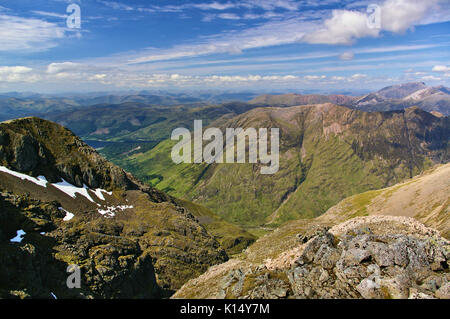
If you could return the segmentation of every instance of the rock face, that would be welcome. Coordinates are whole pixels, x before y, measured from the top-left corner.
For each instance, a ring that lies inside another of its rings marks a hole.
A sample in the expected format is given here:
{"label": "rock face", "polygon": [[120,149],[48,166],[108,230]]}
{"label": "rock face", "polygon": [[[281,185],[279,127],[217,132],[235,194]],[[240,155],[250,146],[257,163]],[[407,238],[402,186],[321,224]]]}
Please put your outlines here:
{"label": "rock face", "polygon": [[[224,262],[228,259],[226,253],[188,211],[182,212],[170,204],[157,204],[164,207],[149,207],[144,211],[138,210],[120,217],[108,219],[87,214],[75,217],[69,221],[63,221],[67,212],[61,211],[59,202],[45,202],[2,192],[0,199],[0,298],[18,297],[49,298],[52,291],[59,298],[157,298],[168,296],[188,280],[201,274],[211,265]],[[66,282],[68,275],[66,268],[73,263],[81,268],[82,278],[81,289],[67,289]],[[18,230],[23,230],[26,234],[20,242],[10,242]],[[141,205],[150,205],[142,201]]]}
{"label": "rock face", "polygon": [[[421,236],[402,234],[373,234],[368,227],[360,229],[336,237],[325,228],[311,236],[306,243],[302,252],[293,265],[287,269],[268,269],[265,265],[240,267],[231,270],[216,284],[214,297],[219,298],[323,298],[393,298],[397,299],[412,298],[449,298],[450,267],[450,242],[437,236]],[[178,298],[183,298],[190,288],[189,283],[174,295]]]}
{"label": "rock face", "polygon": [[57,124],[34,117],[0,123],[0,164],[20,172],[36,176],[46,176],[50,182],[60,182],[62,177],[68,182],[79,187],[87,186],[93,188],[102,188],[111,190],[115,188],[126,189],[137,189],[139,183],[131,176],[118,167],[107,161],[70,131]]}
{"label": "rock face", "polygon": [[[0,197],[1,222],[0,227],[0,298],[28,298],[51,298],[53,294],[59,298],[158,298],[163,292],[157,284],[151,256],[141,249],[137,241],[119,236],[120,225],[102,220],[81,221],[69,226],[63,220],[65,213],[58,209],[57,203],[44,203],[4,193]],[[69,275],[66,271],[69,264],[80,265],[82,277],[80,289],[69,289],[65,283]],[[17,229],[21,229],[26,233],[21,242],[10,242],[9,238],[14,237]]]}

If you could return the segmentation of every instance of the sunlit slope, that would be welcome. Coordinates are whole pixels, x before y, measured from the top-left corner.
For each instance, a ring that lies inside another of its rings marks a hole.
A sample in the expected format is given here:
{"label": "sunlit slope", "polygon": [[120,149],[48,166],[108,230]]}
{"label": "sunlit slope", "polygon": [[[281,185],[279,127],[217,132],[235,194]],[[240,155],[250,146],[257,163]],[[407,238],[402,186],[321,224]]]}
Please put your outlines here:
{"label": "sunlit slope", "polygon": [[364,112],[328,104],[283,108],[259,108],[235,117],[219,125],[222,129],[229,127],[280,128],[280,169],[275,175],[260,175],[260,164],[173,164],[170,157],[172,141],[165,141],[151,151],[131,156],[129,161],[137,175],[171,194],[203,204],[229,221],[246,225],[279,224],[291,219],[319,216],[343,198],[369,190],[378,189],[389,186],[414,176],[437,163],[448,161],[449,118],[439,118],[415,108],[392,112]]}
{"label": "sunlit slope", "polygon": [[426,225],[434,228],[440,231],[443,236],[449,238],[450,234],[450,212],[449,208],[450,200],[450,164],[446,164],[434,168],[427,171],[423,174],[399,184],[386,188],[355,195],[344,200],[330,209],[323,215],[319,219],[321,222],[343,220],[358,216],[381,215],[401,216],[414,217]]}

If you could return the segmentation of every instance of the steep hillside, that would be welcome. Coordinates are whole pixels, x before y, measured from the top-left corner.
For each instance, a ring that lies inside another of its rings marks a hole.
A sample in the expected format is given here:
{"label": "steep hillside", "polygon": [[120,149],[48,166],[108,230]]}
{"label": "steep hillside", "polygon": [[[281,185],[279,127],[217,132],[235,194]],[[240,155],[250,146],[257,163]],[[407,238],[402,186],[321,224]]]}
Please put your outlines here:
{"label": "steep hillside", "polygon": [[[448,208],[450,180],[448,178],[450,163],[436,166],[413,178],[387,188],[361,193],[344,199],[329,209],[322,215],[313,219],[302,219],[291,221],[262,237],[246,250],[245,254],[248,260],[257,263],[262,263],[266,258],[276,259],[285,251],[294,251],[298,241],[297,234],[306,234],[320,227],[330,227],[357,217],[374,218],[375,222],[379,215],[394,216],[400,217],[400,223],[413,218],[430,227],[436,228],[444,238],[450,240],[450,230]],[[359,227],[358,223],[354,223],[354,227]]]}
{"label": "steep hillside", "polygon": [[391,187],[355,195],[344,200],[330,209],[323,215],[318,218],[319,222],[343,221],[356,216],[384,215],[413,217],[428,226],[439,230],[444,237],[450,239],[450,210],[449,206],[450,202],[450,163],[431,169],[420,175],[403,183],[397,184]]}
{"label": "steep hillside", "polygon": [[[175,294],[174,298],[294,298],[450,298],[450,279],[448,271],[450,265],[449,244],[450,229],[448,207],[450,163],[434,167],[421,175],[402,183],[382,190],[360,194],[345,199],[318,218],[292,221],[259,239],[241,255],[223,264],[212,267],[204,274],[188,282]],[[429,227],[436,226],[439,231]],[[417,220],[424,222],[425,226]]]}
{"label": "steep hillside", "polygon": [[174,164],[169,156],[173,141],[165,141],[149,152],[133,155],[128,158],[129,165],[143,178],[171,194],[203,204],[229,221],[246,225],[279,224],[288,220],[305,217],[316,217],[344,198],[367,190],[383,188],[418,174],[433,164],[448,161],[449,118],[439,118],[415,108],[400,111],[383,113],[358,111],[329,104],[285,108],[263,108],[255,109],[218,125],[223,130],[227,127],[268,127],[279,127],[281,132],[280,151],[280,169],[275,175],[260,175],[259,164]]}
{"label": "steep hillside", "polygon": [[[188,279],[199,275],[210,266],[227,260],[227,254],[218,241],[222,241],[229,251],[236,252],[254,240],[253,236],[221,220],[208,211],[196,205],[173,198],[155,189],[142,184],[132,176],[104,159],[71,132],[59,125],[35,117],[0,123],[0,213],[2,221],[0,228],[0,276],[2,297],[51,297],[50,291],[60,297],[96,297],[107,298],[160,297],[177,289]],[[77,264],[82,268],[83,280],[81,290],[68,290],[65,284],[65,269],[68,264]],[[42,284],[31,282],[34,274],[44,274]],[[17,233],[25,236],[19,240],[11,242]]]}

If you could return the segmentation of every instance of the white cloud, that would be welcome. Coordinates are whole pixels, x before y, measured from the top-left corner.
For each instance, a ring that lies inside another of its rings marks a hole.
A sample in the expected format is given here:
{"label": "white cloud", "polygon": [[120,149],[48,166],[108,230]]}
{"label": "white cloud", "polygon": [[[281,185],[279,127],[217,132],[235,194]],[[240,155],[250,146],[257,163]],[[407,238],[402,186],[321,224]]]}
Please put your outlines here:
{"label": "white cloud", "polygon": [[422,80],[427,81],[439,81],[443,80],[439,77],[437,77],[430,75],[426,76],[424,76],[423,75]]}
{"label": "white cloud", "polygon": [[248,49],[274,46],[299,42],[303,37],[306,31],[313,28],[312,24],[301,22],[295,19],[289,19],[282,21],[277,21],[264,24],[254,28],[237,32],[233,31],[210,37],[201,43],[190,45],[178,45],[170,49],[163,50],[149,49],[147,54],[143,54],[137,58],[130,59],[129,63],[141,63],[183,58],[220,53],[230,53],[235,54]]}
{"label": "white cloud", "polygon": [[450,67],[443,65],[435,65],[432,69],[433,73],[434,72],[442,73],[444,77],[450,77]]}
{"label": "white cloud", "polygon": [[60,63],[52,63],[48,65],[47,69],[47,73],[50,74],[56,74],[74,70],[79,68],[81,65],[77,63],[69,62],[64,62]]}
{"label": "white cloud", "polygon": [[5,67],[0,67],[0,75],[9,74],[19,74],[28,73],[32,71],[32,69],[28,67],[22,66],[3,66]]}
{"label": "white cloud", "polygon": [[133,7],[126,5],[122,3],[111,1],[98,1],[101,3],[108,7],[109,7],[115,10],[133,11],[134,9]]}
{"label": "white cloud", "polygon": [[7,82],[11,83],[18,82],[33,82],[37,80],[37,76],[32,74],[30,74],[33,70],[34,69],[28,67],[22,66],[2,66],[4,67],[0,67],[0,82]]}
{"label": "white cloud", "polygon": [[360,79],[367,78],[367,75],[365,74],[355,73],[357,74],[353,74],[351,77],[351,79],[356,80]]}
{"label": "white cloud", "polygon": [[62,14],[50,12],[42,11],[32,11],[34,14],[44,16],[58,18],[64,19],[68,17],[68,15],[66,14]]}
{"label": "white cloud", "polygon": [[339,54],[339,59],[342,60],[346,61],[351,60],[353,60],[354,56],[354,53],[350,52],[345,52],[340,55]]}
{"label": "white cloud", "polygon": [[442,65],[435,65],[432,70],[434,72],[439,72],[450,73],[450,67]]}
{"label": "white cloud", "polygon": [[230,2],[224,3],[215,2],[211,2],[213,3],[209,3],[191,4],[190,6],[203,10],[216,10],[220,11],[235,8],[236,6],[237,5]]}
{"label": "white cloud", "polygon": [[321,80],[326,78],[326,76],[324,75],[319,76],[315,75],[306,75],[305,77],[304,75],[304,79],[309,81],[312,80]]}
{"label": "white cloud", "polygon": [[356,39],[364,37],[375,37],[379,35],[379,30],[374,28],[369,28],[367,24],[367,18],[366,14],[358,11],[338,10],[332,10],[332,17],[324,22],[324,26],[316,31],[305,35],[304,40],[305,42],[317,44],[352,44]]}
{"label": "white cloud", "polygon": [[385,30],[397,33],[401,33],[412,27],[423,19],[429,10],[434,7],[440,2],[444,2],[442,0],[386,0],[381,7],[381,26],[383,30]]}
{"label": "white cloud", "polygon": [[12,51],[29,52],[44,51],[56,46],[57,44],[57,40],[62,39],[65,35],[64,29],[56,25],[56,24],[37,19],[24,18],[13,16],[0,14],[0,51]]}
{"label": "white cloud", "polygon": [[300,79],[294,75],[260,75],[256,74],[252,75],[218,75],[198,76],[178,74],[157,74],[137,73],[111,70],[104,73],[95,73],[94,69],[91,73],[86,72],[74,73],[62,72],[54,74],[47,74],[46,79],[50,81],[55,80],[60,81],[73,81],[75,78],[81,82],[89,81],[119,87],[138,87],[142,88],[149,87],[185,87],[206,86],[215,87],[219,85],[238,85],[244,83],[248,84],[269,83],[287,83]]}
{"label": "white cloud", "polygon": [[[309,43],[326,44],[352,44],[355,40],[365,37],[378,37],[382,31],[388,31],[396,33],[402,33],[416,25],[424,22],[423,20],[432,8],[437,8],[437,4],[445,0],[386,0],[380,7],[380,28],[368,27],[368,17],[366,12],[343,10],[332,10],[332,17],[324,21],[323,26],[317,30],[305,36],[304,40]],[[445,20],[450,18],[447,16]]]}

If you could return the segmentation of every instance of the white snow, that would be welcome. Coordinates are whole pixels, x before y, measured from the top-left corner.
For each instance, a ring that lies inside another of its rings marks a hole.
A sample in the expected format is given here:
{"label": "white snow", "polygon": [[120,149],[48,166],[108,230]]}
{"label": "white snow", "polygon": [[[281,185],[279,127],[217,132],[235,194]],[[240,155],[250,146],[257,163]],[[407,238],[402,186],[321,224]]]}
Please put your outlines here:
{"label": "white snow", "polygon": [[74,186],[63,179],[63,182],[57,183],[53,183],[52,185],[57,188],[61,191],[67,194],[73,198],[75,198],[77,193],[85,197],[92,202],[96,203],[95,202],[90,195],[89,195],[87,186],[85,185],[84,184],[82,188]]}
{"label": "white snow", "polygon": [[22,230],[18,230],[17,232],[17,236],[10,240],[10,242],[19,242],[19,243],[23,240],[23,236],[27,234]]}
{"label": "white snow", "polygon": [[95,189],[94,192],[98,198],[102,200],[103,201],[105,201],[105,199],[103,195],[103,193],[105,193],[109,195],[110,197],[112,194],[112,192],[109,192],[105,190],[101,189]]}
{"label": "white snow", "polygon": [[105,209],[99,209],[98,212],[106,217],[114,217],[117,212],[123,211],[127,209],[131,209],[135,207],[128,205],[120,205],[120,206],[113,207],[115,206],[109,207],[108,207]]}
{"label": "white snow", "polygon": [[66,214],[66,215],[63,219],[63,221],[67,221],[71,220],[74,216],[75,215],[67,211],[61,207],[58,208],[58,209],[65,212]]}
{"label": "white snow", "polygon": [[[59,190],[72,197],[72,198],[76,198],[76,194],[79,194],[83,196],[93,203],[97,204],[97,206],[102,206],[95,202],[89,193],[89,189],[90,190],[95,193],[98,199],[105,201],[104,193],[110,196],[114,193],[107,191],[103,189],[90,189],[85,185],[82,187],[77,187],[69,183],[63,179],[62,182],[50,184]],[[44,176],[40,176],[36,178],[9,169],[3,166],[0,166],[0,171],[14,176],[19,178],[25,180],[32,182],[40,186],[47,187],[48,182]],[[117,207],[110,207],[106,210],[98,210],[103,215],[110,215],[114,216],[114,212],[119,210],[122,211],[128,208],[133,208],[132,206],[128,206],[123,208],[121,205]],[[74,215],[68,212],[67,211],[68,215],[66,217],[69,221]]]}
{"label": "white snow", "polygon": [[20,178],[20,179],[29,181],[34,183],[40,186],[46,187],[47,183],[47,181],[45,177],[44,176],[40,176],[36,178],[32,177],[28,175],[17,172],[9,169],[3,166],[0,166],[0,171],[14,176]]}

